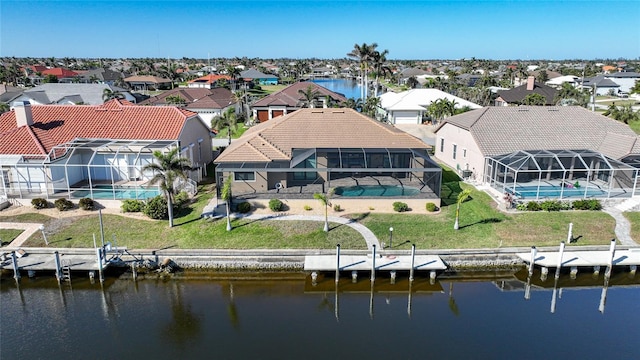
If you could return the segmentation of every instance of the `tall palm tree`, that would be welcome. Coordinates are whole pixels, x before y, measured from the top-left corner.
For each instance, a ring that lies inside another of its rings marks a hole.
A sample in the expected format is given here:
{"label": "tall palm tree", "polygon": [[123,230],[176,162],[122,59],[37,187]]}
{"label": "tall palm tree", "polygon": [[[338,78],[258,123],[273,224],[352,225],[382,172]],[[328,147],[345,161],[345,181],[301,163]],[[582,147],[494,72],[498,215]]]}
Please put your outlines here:
{"label": "tall palm tree", "polygon": [[458,194],[457,201],[455,220],[454,226],[454,230],[458,230],[459,228],[459,218],[460,206],[465,200],[469,198],[471,193],[471,189],[464,189]]}
{"label": "tall palm tree", "polygon": [[344,107],[353,109],[357,111],[362,111],[363,106],[362,99],[358,98],[359,99],[350,98],[345,101],[341,103],[341,107]]}
{"label": "tall palm tree", "polygon": [[230,220],[230,207],[232,199],[232,187],[233,175],[230,174],[227,178],[221,190],[221,200],[225,201],[226,209],[226,222],[227,220],[226,229],[227,231],[231,231],[232,228]]}
{"label": "tall palm tree", "polygon": [[228,133],[228,137],[229,145],[231,142],[231,136],[232,132],[237,130],[237,117],[235,112],[235,108],[231,107],[220,115],[213,118],[211,122],[211,128],[217,131],[221,131],[223,129],[227,129]]}
{"label": "tall palm tree", "polygon": [[118,91],[115,91],[109,88],[104,88],[102,97],[104,102],[106,102],[113,99],[123,99],[125,98],[123,94]]}
{"label": "tall palm tree", "polygon": [[327,193],[327,194],[318,193],[314,193],[313,197],[321,202],[325,209],[325,219],[323,231],[326,232],[330,231],[329,230],[328,219],[328,207],[331,206],[330,201],[330,197],[333,192],[333,189],[330,189]]}
{"label": "tall palm tree", "polygon": [[142,168],[142,172],[151,171],[154,175],[149,181],[150,186],[158,184],[167,200],[169,221],[169,226],[173,228],[173,207],[175,191],[174,184],[178,179],[187,180],[187,171],[191,170],[190,161],[186,158],[179,156],[179,148],[174,148],[164,155],[160,150],[155,150],[153,154],[155,161],[146,165]]}
{"label": "tall palm tree", "polygon": [[237,81],[239,78],[241,73],[239,69],[234,66],[230,64],[225,66],[225,70],[227,75],[232,79],[230,79],[231,85],[231,90],[233,91],[237,90]]}
{"label": "tall palm tree", "polygon": [[356,43],[352,51],[346,54],[347,56],[353,59],[358,60],[360,68],[361,78],[361,97],[365,102],[368,95],[368,72],[372,58],[373,53],[375,52],[378,45],[377,43],[368,44],[364,43],[361,46]]}
{"label": "tall palm tree", "polygon": [[322,95],[313,85],[309,85],[304,89],[298,89],[298,93],[300,96],[300,100],[302,104],[302,107],[315,108],[315,99]]}
{"label": "tall palm tree", "polygon": [[390,68],[384,64],[387,62],[386,55],[390,52],[386,49],[381,52],[377,50],[373,52],[372,57],[372,64],[373,70],[375,74],[375,78],[374,85],[375,83],[374,92],[374,97],[378,96],[379,79],[382,75],[383,78],[392,73]]}

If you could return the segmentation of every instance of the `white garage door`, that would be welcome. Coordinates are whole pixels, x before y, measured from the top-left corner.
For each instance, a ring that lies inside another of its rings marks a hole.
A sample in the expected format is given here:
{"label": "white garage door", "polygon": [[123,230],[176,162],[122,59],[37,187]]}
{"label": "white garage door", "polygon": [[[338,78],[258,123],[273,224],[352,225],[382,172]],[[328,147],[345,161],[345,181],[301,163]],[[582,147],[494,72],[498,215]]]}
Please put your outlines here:
{"label": "white garage door", "polygon": [[417,120],[418,116],[417,112],[411,111],[401,111],[399,112],[394,112],[395,122],[395,124],[419,124]]}

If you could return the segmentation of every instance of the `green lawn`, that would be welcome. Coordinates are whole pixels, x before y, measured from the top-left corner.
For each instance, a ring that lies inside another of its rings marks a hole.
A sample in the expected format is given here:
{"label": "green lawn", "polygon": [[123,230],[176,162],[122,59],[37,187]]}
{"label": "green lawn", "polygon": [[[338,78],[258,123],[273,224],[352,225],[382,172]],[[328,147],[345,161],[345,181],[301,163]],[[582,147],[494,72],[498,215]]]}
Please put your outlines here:
{"label": "green lawn", "polygon": [[631,235],[632,239],[636,240],[636,242],[639,242],[640,236],[640,212],[625,212],[624,215],[630,222],[631,224]]}
{"label": "green lawn", "polygon": [[23,230],[13,229],[0,229],[0,245],[4,245],[9,243],[12,241],[23,232]]}
{"label": "green lawn", "polygon": [[[485,248],[523,246],[557,246],[561,241],[566,240],[568,225],[572,221],[574,237],[578,237],[576,245],[608,244],[614,236],[615,220],[603,212],[578,211],[556,212],[533,212],[514,214],[505,214],[495,209],[495,203],[486,193],[474,190],[469,200],[462,204],[460,214],[460,230],[453,230],[457,193],[468,185],[459,182],[454,172],[444,168],[443,175],[442,207],[440,213],[423,215],[409,213],[385,214],[372,213],[347,215],[371,229],[382,242],[389,242],[389,227],[394,227],[393,244],[394,249],[409,249],[411,243],[415,243],[418,249],[453,248]],[[225,219],[213,221],[199,218],[203,208],[212,196],[213,184],[204,185],[191,207],[177,215],[174,228],[169,228],[166,221],[141,220],[117,215],[103,215],[104,227],[107,241],[115,235],[118,245],[133,248],[158,249],[172,247],[189,249],[196,248],[244,249],[259,248],[312,248],[331,249],[339,242],[344,249],[365,249],[366,245],[361,235],[347,226],[332,224],[329,234],[322,232],[322,222],[283,221],[269,220],[256,221],[240,219],[232,222],[233,230],[227,233]],[[0,221],[43,222],[48,230],[48,240],[53,246],[66,247],[93,247],[92,233],[99,239],[99,224],[97,212],[87,212],[88,215],[72,218],[54,219],[36,213],[10,217],[0,215]],[[45,242],[38,231],[27,241],[26,246],[43,246]],[[635,238],[640,234],[640,215],[627,214],[635,225],[633,230]]]}

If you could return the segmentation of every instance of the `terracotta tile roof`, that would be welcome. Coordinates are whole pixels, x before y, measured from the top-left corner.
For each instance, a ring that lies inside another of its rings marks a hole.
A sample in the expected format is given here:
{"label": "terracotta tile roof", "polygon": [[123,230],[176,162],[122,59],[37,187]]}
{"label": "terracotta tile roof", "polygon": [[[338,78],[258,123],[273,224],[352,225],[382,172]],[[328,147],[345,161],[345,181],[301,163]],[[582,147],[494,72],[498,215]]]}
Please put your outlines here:
{"label": "terracotta tile roof", "polygon": [[139,106],[123,100],[112,100],[102,105],[80,105],[76,106],[54,105],[37,105],[31,106],[34,124],[29,127],[24,126],[17,128],[16,123],[15,111],[5,113],[0,116],[0,154],[46,154],[55,146],[68,142],[76,138],[89,138],[159,140],[174,140],[178,139],[187,119],[198,114],[188,110],[169,106]]}
{"label": "terracotta tile roof", "polygon": [[351,109],[337,108],[328,108],[324,109],[301,109],[287,115],[256,125],[245,132],[241,138],[234,142],[217,158],[216,162],[263,161],[286,160],[291,159],[292,149],[323,148],[417,148],[424,149],[430,147],[420,140],[390,125],[376,121]]}
{"label": "terracotta tile roof", "polygon": [[306,90],[310,85],[323,96],[330,96],[335,101],[339,103],[346,101],[347,99],[342,95],[329,90],[313,82],[298,82],[287,87],[278,92],[273,93],[261,99],[253,104],[252,107],[265,107],[277,105],[296,107],[300,104],[301,97],[298,91],[301,90]]}
{"label": "terracotta tile roof", "polygon": [[219,80],[223,79],[227,80],[231,80],[231,77],[227,75],[221,75],[209,74],[193,80],[189,81],[189,83],[207,83],[212,84]]}
{"label": "terracotta tile roof", "polygon": [[51,68],[53,69],[48,69],[41,72],[43,76],[44,75],[55,75],[58,79],[71,77],[78,76],[79,74],[73,71],[67,69],[61,68]]}
{"label": "terracotta tile roof", "polygon": [[598,151],[611,157],[618,158],[633,152],[639,137],[625,124],[578,106],[519,106],[517,107],[487,107],[450,117],[436,129],[436,133],[443,127],[449,124],[468,130],[474,138],[484,156],[507,154],[519,150],[558,150],[567,149],[571,150],[586,149]]}

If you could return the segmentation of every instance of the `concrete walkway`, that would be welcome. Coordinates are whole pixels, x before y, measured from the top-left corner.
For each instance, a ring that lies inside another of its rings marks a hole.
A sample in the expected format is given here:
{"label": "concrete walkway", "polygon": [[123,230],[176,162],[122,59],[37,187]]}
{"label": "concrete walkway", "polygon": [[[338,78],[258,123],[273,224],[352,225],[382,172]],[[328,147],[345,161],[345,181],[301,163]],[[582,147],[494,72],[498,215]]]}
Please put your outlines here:
{"label": "concrete walkway", "polygon": [[623,212],[616,208],[612,206],[604,206],[602,211],[612,216],[616,220],[615,232],[617,240],[623,245],[628,246],[640,246],[631,237],[630,233],[631,227],[630,223],[623,214]]}
{"label": "concrete walkway", "polygon": [[19,247],[35,232],[40,230],[40,226],[44,224],[34,223],[26,223],[4,222],[0,222],[0,228],[5,229],[20,229],[24,231],[10,243],[10,247]]}

